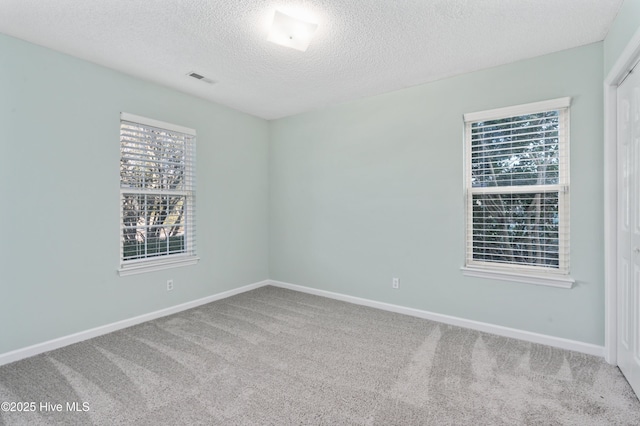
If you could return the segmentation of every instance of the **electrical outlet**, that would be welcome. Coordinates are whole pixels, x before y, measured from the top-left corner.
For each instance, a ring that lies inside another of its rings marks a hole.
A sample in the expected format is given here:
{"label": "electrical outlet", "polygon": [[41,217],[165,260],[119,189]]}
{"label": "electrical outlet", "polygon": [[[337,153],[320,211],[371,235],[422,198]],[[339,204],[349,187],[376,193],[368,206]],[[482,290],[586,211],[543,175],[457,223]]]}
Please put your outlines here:
{"label": "electrical outlet", "polygon": [[167,280],[167,291],[169,291],[173,290],[173,284],[174,286],[173,280]]}
{"label": "electrical outlet", "polygon": [[392,281],[392,288],[397,289],[399,288],[399,278],[393,278]]}

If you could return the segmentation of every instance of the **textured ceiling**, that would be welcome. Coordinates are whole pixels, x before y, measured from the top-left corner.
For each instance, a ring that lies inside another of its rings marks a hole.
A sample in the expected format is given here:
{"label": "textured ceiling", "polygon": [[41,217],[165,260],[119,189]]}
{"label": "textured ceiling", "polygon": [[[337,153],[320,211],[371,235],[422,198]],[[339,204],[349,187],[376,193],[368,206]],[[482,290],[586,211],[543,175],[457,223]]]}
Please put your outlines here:
{"label": "textured ceiling", "polygon": [[[0,0],[0,32],[84,59],[267,119],[278,118],[345,101],[382,93],[455,75],[603,40],[623,0],[273,0]],[[266,41],[268,26],[276,9],[318,23],[318,29],[307,51],[301,52]],[[185,75],[192,70],[218,82],[213,86]]]}

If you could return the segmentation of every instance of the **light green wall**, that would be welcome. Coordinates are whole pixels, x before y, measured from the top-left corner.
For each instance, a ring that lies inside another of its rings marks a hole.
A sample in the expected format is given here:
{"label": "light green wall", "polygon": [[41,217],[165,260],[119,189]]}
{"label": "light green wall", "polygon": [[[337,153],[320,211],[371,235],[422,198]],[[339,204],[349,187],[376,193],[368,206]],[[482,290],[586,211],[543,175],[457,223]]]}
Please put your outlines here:
{"label": "light green wall", "polygon": [[[214,294],[268,278],[267,235],[268,122],[0,34],[0,239],[0,354],[34,344]],[[201,260],[198,265],[120,278],[116,271],[119,264],[119,116],[121,110],[197,129],[197,164],[198,250]],[[174,279],[175,290],[166,292],[166,279]]]}
{"label": "light green wall", "polygon": [[606,77],[609,72],[624,49],[629,41],[640,27],[640,0],[625,0],[617,15],[616,19],[610,28],[604,43],[604,76]]}
{"label": "light green wall", "polygon": [[[582,47],[274,121],[270,123],[270,278],[277,280],[405,306],[599,345],[603,344],[603,171],[602,148],[603,122],[603,45],[599,43]],[[571,95],[571,253],[572,275],[578,282],[571,290],[517,283],[464,277],[459,270],[463,263],[464,218],[463,175],[463,113],[556,98]],[[391,277],[400,277],[400,290],[391,289]]]}
{"label": "light green wall", "polygon": [[[602,115],[602,80],[640,24],[640,0],[626,0],[605,42],[595,44],[267,123],[262,120],[0,34],[0,194],[1,198],[0,315],[0,353],[96,327],[269,278],[450,315],[597,344],[603,344]],[[463,277],[459,270],[463,262],[462,113],[553,98],[572,95],[572,274],[578,283],[570,290]],[[197,266],[127,277],[118,277],[118,123],[121,110],[190,127],[198,130],[198,234],[200,262]],[[390,285],[392,276],[401,277],[401,289],[392,290]],[[167,293],[164,285],[169,277],[175,281],[175,290]]]}

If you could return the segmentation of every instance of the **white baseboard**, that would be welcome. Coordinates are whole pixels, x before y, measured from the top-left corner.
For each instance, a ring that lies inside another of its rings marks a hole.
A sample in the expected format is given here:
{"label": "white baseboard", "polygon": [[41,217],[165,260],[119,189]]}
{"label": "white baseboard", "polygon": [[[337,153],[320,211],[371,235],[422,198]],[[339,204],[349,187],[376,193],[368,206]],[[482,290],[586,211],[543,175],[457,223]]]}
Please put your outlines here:
{"label": "white baseboard", "polygon": [[362,298],[347,295],[273,280],[266,280],[255,283],[171,307],[91,329],[41,343],[9,352],[0,355],[0,366],[89,339],[145,322],[166,316],[229,297],[268,285],[284,288],[393,312],[426,319],[498,335],[602,357],[604,353],[604,347],[592,344],[546,335],[471,320]]}
{"label": "white baseboard", "polygon": [[604,347],[592,344],[546,335],[467,319],[411,308],[346,295],[278,281],[268,280],[269,285],[321,296],[356,304],[426,319],[497,335],[559,348],[602,357],[604,356]]}
{"label": "white baseboard", "polygon": [[122,329],[148,321],[156,319],[193,308],[267,285],[272,282],[265,280],[203,298],[153,312],[90,329],[27,347],[2,354],[0,354],[0,366],[49,351]]}

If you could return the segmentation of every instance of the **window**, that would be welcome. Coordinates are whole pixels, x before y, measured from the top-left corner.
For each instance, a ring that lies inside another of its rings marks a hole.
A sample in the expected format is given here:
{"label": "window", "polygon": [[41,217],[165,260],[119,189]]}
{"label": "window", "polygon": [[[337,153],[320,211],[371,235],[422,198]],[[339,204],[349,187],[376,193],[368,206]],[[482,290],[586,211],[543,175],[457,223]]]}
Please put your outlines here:
{"label": "window", "polygon": [[125,113],[121,113],[120,135],[121,249],[121,260],[120,275],[125,275],[196,263],[198,259],[195,254],[195,130]]}
{"label": "window", "polygon": [[469,114],[465,114],[466,188],[466,262],[463,272],[467,275],[571,288],[573,282],[569,275],[569,113],[570,97],[553,100]]}

